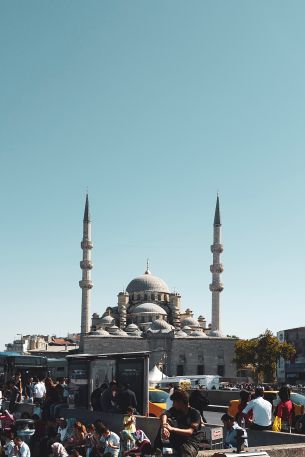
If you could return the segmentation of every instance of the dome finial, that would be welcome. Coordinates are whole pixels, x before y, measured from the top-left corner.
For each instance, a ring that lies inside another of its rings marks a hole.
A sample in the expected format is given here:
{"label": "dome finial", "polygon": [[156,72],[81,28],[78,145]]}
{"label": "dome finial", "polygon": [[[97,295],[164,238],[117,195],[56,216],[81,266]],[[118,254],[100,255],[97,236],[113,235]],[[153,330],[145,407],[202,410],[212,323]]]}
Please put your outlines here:
{"label": "dome finial", "polygon": [[150,270],[149,269],[149,258],[147,258],[146,267],[145,275],[146,274],[151,274]]}

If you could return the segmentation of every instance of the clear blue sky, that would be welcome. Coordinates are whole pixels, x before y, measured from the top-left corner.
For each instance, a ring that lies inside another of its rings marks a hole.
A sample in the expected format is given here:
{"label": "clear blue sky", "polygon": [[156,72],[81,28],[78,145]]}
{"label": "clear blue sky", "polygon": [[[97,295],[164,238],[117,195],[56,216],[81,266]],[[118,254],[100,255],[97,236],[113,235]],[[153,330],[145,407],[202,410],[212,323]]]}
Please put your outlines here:
{"label": "clear blue sky", "polygon": [[116,305],[116,295],[131,279],[145,270],[146,257],[150,258],[151,270],[182,294],[183,305],[210,319],[211,299],[209,291],[213,216],[217,190],[220,191],[224,249],[223,259],[222,328],[227,333],[250,338],[269,328],[274,331],[304,325],[305,182],[304,178],[305,124],[305,5],[304,1],[207,1],[153,0],[28,1],[3,0],[0,5],[0,47],[1,261],[1,323],[0,348],[20,333],[45,333],[62,335],[79,329],[81,293],[79,289],[82,221],[86,186],[89,190],[93,223],[93,312],[102,312],[107,305]]}

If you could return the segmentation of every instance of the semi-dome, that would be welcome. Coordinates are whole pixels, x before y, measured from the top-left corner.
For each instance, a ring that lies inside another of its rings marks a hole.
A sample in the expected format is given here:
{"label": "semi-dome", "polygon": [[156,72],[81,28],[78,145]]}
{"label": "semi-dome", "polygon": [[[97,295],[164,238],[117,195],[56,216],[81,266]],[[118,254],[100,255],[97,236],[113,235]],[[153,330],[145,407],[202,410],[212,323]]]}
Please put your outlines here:
{"label": "semi-dome", "polygon": [[133,314],[143,314],[141,313],[150,314],[158,314],[165,315],[167,314],[165,310],[160,306],[154,303],[144,303],[139,305],[134,309]]}
{"label": "semi-dome", "polygon": [[162,319],[157,319],[153,321],[148,330],[148,331],[155,333],[159,332],[166,333],[170,332],[173,328],[173,326],[169,324],[169,323]]}
{"label": "semi-dome", "polygon": [[114,318],[109,314],[105,315],[107,316],[102,317],[102,318],[100,322],[102,324],[112,324],[114,322]]}
{"label": "semi-dome", "polygon": [[187,317],[182,320],[182,324],[183,326],[196,327],[200,327],[199,321],[192,317]]}
{"label": "semi-dome", "polygon": [[127,287],[126,290],[129,294],[134,293],[148,292],[165,293],[169,293],[168,287],[164,281],[160,278],[151,274],[150,270],[146,270],[145,274],[137,277],[130,282]]}

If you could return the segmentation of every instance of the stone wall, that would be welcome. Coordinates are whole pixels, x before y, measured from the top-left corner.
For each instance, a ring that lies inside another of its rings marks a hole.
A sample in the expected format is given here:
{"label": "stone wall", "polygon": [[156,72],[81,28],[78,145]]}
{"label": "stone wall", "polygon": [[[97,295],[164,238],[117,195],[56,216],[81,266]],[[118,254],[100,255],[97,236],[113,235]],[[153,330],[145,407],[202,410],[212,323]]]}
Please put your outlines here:
{"label": "stone wall", "polygon": [[191,337],[184,339],[174,339],[173,341],[171,359],[171,372],[176,376],[177,366],[183,364],[184,368],[185,374],[198,374],[197,369],[199,365],[204,365],[204,374],[213,375],[219,374],[219,367],[223,367],[223,376],[230,377],[236,376],[236,367],[232,361],[234,357],[234,346],[236,340],[232,339],[211,338],[201,339]]}
{"label": "stone wall", "polygon": [[85,336],[84,339],[84,348],[83,352],[86,354],[99,354],[132,352],[145,351],[149,350],[148,347],[147,340],[141,338],[117,337],[107,337],[89,336]]}
{"label": "stone wall", "polygon": [[101,337],[90,335],[84,337],[84,347],[83,352],[89,354],[93,354],[119,352],[151,351],[150,360],[150,368],[162,361],[165,369],[165,373],[169,376],[177,376],[177,365],[183,365],[184,375],[194,375],[199,374],[198,370],[198,366],[203,366],[204,370],[203,374],[215,375],[220,374],[219,367],[223,370],[223,376],[230,377],[236,376],[236,368],[232,361],[234,357],[234,351],[235,339],[227,338],[173,338],[171,334],[165,333],[161,333],[156,335],[152,335],[147,338],[123,337]]}

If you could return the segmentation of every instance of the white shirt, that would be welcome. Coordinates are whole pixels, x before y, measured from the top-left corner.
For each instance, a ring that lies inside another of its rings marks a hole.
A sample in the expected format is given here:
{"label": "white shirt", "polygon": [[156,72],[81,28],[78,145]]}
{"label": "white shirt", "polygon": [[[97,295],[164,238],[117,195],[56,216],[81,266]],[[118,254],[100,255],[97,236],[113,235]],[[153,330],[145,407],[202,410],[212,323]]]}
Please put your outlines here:
{"label": "white shirt", "polygon": [[272,406],[270,402],[266,400],[262,397],[257,397],[249,402],[242,412],[246,415],[251,409],[253,412],[253,423],[265,427],[270,426],[272,421]]}
{"label": "white shirt", "polygon": [[64,427],[66,428],[61,428],[59,425],[58,429],[58,433],[60,436],[60,440],[61,442],[65,441],[65,439],[67,435],[68,430],[68,426]]}
{"label": "white shirt", "polygon": [[12,440],[7,443],[6,443],[4,447],[5,451],[5,456],[12,457],[10,456],[14,456],[14,447],[15,445],[13,440]]}
{"label": "white shirt", "polygon": [[25,442],[21,442],[23,443],[21,444],[19,450],[16,455],[16,456],[21,457],[31,457],[31,455],[30,450],[28,446]]}
{"label": "white shirt", "polygon": [[33,390],[34,398],[43,398],[45,395],[46,391],[45,384],[43,382],[39,382],[35,384]]}
{"label": "white shirt", "polygon": [[[110,432],[109,436],[106,437],[102,436],[100,440],[101,443],[105,444],[104,454],[105,453],[109,453],[113,456],[115,457],[118,456],[120,448],[120,439],[118,435],[113,432]],[[116,446],[116,448],[110,447],[109,444],[110,443],[115,446]]]}

